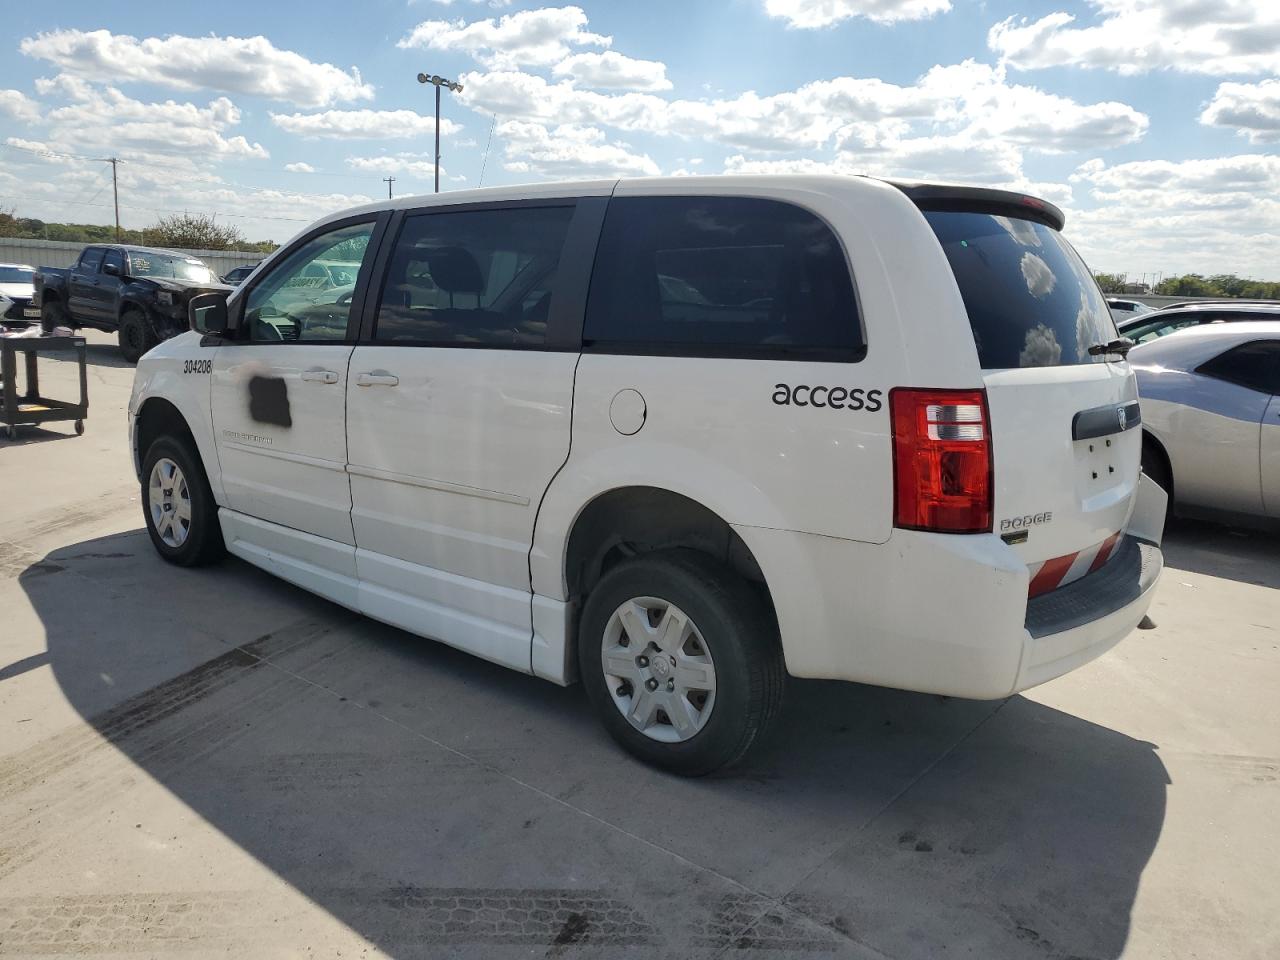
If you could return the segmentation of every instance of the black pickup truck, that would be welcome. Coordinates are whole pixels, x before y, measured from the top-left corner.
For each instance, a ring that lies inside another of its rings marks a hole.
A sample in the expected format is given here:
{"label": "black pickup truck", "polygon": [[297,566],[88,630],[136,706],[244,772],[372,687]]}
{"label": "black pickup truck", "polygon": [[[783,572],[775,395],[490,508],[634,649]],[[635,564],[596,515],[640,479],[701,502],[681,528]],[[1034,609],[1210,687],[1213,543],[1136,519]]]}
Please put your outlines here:
{"label": "black pickup truck", "polygon": [[188,329],[187,302],[197,294],[215,292],[231,293],[232,288],[221,283],[202,261],[176,252],[136,246],[114,245],[87,246],[73,266],[66,269],[42,268],[34,275],[34,297],[31,305],[40,309],[42,325],[46,332],[57,326],[86,327],[117,333],[123,358],[132,364],[158,342]]}

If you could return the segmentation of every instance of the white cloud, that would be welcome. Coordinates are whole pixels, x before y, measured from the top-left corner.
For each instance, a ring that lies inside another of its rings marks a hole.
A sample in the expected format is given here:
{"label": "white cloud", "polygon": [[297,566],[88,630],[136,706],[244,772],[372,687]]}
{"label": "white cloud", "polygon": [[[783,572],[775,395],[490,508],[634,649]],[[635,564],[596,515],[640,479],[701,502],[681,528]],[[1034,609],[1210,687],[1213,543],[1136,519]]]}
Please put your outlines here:
{"label": "white cloud", "polygon": [[1280,4],[1270,0],[1091,0],[1099,15],[1097,24],[1078,27],[1075,15],[1057,11],[1035,20],[1011,17],[991,27],[987,44],[1007,63],[1022,70],[1067,65],[1109,69],[1126,75],[1161,69],[1214,75],[1280,73]]}
{"label": "white cloud", "polygon": [[88,79],[109,78],[113,83],[144,82],[181,90],[205,89],[227,93],[252,95],[308,107],[326,106],[336,102],[372,98],[373,87],[363,81],[356,67],[346,71],[327,63],[317,63],[291,51],[278,49],[266,37],[148,37],[140,40],[132,36],[113,34],[109,31],[56,30],[23,39],[18,47],[24,55],[54,63],[65,73]]}
{"label": "white cloud", "polygon": [[463,100],[480,111],[541,122],[612,126],[622,130],[716,142],[739,149],[783,152],[904,137],[913,123],[931,134],[949,136],[971,129],[974,142],[984,137],[1045,152],[1116,146],[1141,139],[1147,128],[1147,116],[1119,102],[1083,104],[1027,86],[1008,84],[1003,69],[968,61],[956,65],[934,67],[912,85],[897,85],[874,78],[841,77],[807,83],[794,90],[763,96],[750,90],[732,98],[705,100],[667,99],[644,93],[607,94],[578,88],[566,80],[555,84],[533,74],[513,71],[465,74]]}
{"label": "white cloud", "polygon": [[39,104],[18,90],[5,89],[0,91],[0,114],[7,115],[23,123],[36,123],[40,118]]}
{"label": "white cloud", "polygon": [[422,22],[396,44],[401,48],[414,48],[467,53],[486,66],[497,69],[506,69],[522,65],[549,66],[565,58],[577,46],[610,46],[612,38],[586,31],[587,16],[579,6],[540,8],[468,23],[463,20]]}
{"label": "white cloud", "polygon": [[612,50],[601,53],[582,53],[567,57],[552,68],[552,75],[569,78],[583,86],[596,88],[653,91],[668,90],[673,86],[666,76],[666,66],[662,62],[630,58]]}
{"label": "white cloud", "polygon": [[[382,155],[370,157],[348,157],[346,162],[353,170],[375,174],[405,174],[425,180],[431,180],[434,176],[434,162],[425,154],[401,153],[394,155]],[[446,170],[442,165],[441,175],[446,176]]]}
{"label": "white cloud", "polygon": [[289,172],[298,173],[315,173],[317,169],[308,163],[299,161],[285,164],[284,169]]}
{"label": "white cloud", "polygon": [[1192,271],[1209,274],[1227,272],[1270,279],[1275,273],[1275,251],[1280,245],[1280,155],[1240,155],[1180,161],[1138,161],[1109,166],[1097,159],[1081,165],[1071,177],[1078,187],[1087,189],[1096,207],[1072,212],[1067,223],[1072,239],[1093,268],[1113,271],[1182,273]]}
{"label": "white cloud", "polygon": [[1202,124],[1235,128],[1239,134],[1246,136],[1252,143],[1280,142],[1280,79],[1272,78],[1256,84],[1238,83],[1224,83],[1219,85],[1212,99],[1198,119]]}
{"label": "white cloud", "polygon": [[99,88],[73,77],[61,76],[36,82],[42,94],[62,96],[71,103],[49,110],[45,118],[50,130],[50,139],[61,149],[92,150],[99,153],[123,148],[158,153],[186,153],[203,158],[233,155],[261,159],[269,157],[267,149],[257,142],[251,143],[242,135],[227,136],[228,130],[240,123],[240,110],[227,97],[218,97],[202,108],[190,102],[144,102],[129,97],[114,87]]}
{"label": "white cloud", "polygon": [[636,154],[622,144],[608,142],[606,133],[594,127],[563,124],[551,130],[541,124],[516,120],[499,123],[496,134],[504,143],[507,160],[504,164],[506,170],[518,173],[531,172],[550,177],[596,177],[657,175],[660,171],[657,164],[646,154]]}
{"label": "white cloud", "polygon": [[810,29],[830,26],[846,19],[862,17],[881,24],[924,19],[952,9],[950,0],[765,0],[765,9],[769,15],[788,20],[788,27]]}
{"label": "white cloud", "polygon": [[[382,111],[362,109],[358,110],[332,110],[309,114],[271,114],[272,123],[286,131],[307,138],[358,139],[403,139],[434,136],[435,122],[433,117],[421,115],[411,110],[398,110]],[[442,118],[440,128],[442,136],[449,136],[461,130],[461,125],[447,118]]]}

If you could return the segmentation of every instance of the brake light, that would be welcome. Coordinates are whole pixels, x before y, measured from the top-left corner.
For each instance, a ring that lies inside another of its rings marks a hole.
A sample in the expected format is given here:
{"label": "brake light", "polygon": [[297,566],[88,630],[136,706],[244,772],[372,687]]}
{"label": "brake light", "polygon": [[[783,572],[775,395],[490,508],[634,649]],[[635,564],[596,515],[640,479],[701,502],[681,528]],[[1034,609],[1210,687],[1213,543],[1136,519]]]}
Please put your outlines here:
{"label": "brake light", "polygon": [[895,527],[951,533],[991,532],[993,512],[993,460],[985,391],[896,388],[889,393],[894,457]]}

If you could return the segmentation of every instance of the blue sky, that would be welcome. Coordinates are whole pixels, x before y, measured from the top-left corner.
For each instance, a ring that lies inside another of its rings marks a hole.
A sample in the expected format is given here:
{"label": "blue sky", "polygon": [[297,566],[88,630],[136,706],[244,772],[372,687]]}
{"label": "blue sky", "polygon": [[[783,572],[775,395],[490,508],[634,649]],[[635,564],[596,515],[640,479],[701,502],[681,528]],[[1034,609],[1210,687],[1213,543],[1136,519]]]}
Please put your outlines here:
{"label": "blue sky", "polygon": [[579,177],[814,171],[966,180],[1025,189],[1066,208],[1069,234],[1095,269],[1140,273],[1227,270],[1275,279],[1280,218],[1280,3],[1237,0],[1048,0],[1033,3],[957,0],[698,0],[554,5],[502,0],[368,0],[360,4],[290,3],[20,5],[5,18],[12,49],[0,61],[0,207],[47,219],[110,220],[109,167],[82,157],[121,156],[121,220],[138,227],[171,210],[215,213],[238,224],[249,237],[282,240],[322,213],[386,194],[382,177],[395,176],[397,195],[431,190],[431,90],[414,82],[420,69],[464,81],[462,94],[446,94],[441,129],[445,189]]}

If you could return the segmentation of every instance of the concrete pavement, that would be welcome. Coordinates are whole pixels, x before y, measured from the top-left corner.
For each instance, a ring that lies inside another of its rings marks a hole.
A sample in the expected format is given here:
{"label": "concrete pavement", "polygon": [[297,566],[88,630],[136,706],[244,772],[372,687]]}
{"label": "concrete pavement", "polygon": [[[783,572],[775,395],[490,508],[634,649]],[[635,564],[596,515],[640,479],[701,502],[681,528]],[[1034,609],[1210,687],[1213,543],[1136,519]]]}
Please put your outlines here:
{"label": "concrete pavement", "polygon": [[[581,696],[354,616],[237,561],[193,572],[163,565],[148,543],[126,448],[124,410],[132,374],[105,336],[91,333],[90,416],[84,438],[58,424],[0,445],[0,956],[76,956],[715,957],[732,954],[812,957],[1263,958],[1280,956],[1280,538],[1199,524],[1174,524],[1153,617],[1156,625],[1077,673],[1003,702],[975,703],[834,683],[792,681],[780,727],[744,769],[690,782],[648,770],[614,748]],[[41,368],[51,391],[73,380],[69,363]]]}

